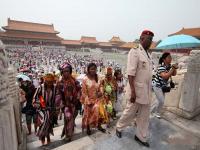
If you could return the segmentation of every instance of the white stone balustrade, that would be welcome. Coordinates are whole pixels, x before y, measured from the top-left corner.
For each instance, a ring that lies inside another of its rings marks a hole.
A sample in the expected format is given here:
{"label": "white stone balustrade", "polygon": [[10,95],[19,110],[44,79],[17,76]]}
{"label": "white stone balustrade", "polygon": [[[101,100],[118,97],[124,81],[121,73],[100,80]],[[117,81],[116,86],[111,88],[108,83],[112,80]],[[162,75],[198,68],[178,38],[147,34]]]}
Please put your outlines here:
{"label": "white stone balustrade", "polygon": [[21,111],[19,99],[19,93],[18,89],[16,85],[15,73],[14,69],[10,68],[8,68],[8,63],[5,52],[4,47],[1,41],[0,42],[0,85],[1,83],[0,90],[0,150],[17,150],[21,149],[25,150],[26,148],[26,138],[23,133],[24,130],[22,129],[21,120]]}
{"label": "white stone balustrade", "polygon": [[191,119],[197,115],[200,114],[200,50],[193,50],[190,55],[189,58],[188,62],[187,71],[184,75],[178,77],[178,80],[177,80],[179,84],[177,88],[174,90],[173,90],[168,94],[166,96],[165,106],[167,110],[171,111],[185,118]]}

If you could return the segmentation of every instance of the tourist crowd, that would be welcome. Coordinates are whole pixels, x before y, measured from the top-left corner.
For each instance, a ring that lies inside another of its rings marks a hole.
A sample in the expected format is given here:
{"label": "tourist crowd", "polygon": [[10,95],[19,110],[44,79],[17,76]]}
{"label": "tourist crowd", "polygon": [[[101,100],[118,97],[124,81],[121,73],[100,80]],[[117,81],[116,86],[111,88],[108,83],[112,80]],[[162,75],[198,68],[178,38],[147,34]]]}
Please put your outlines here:
{"label": "tourist crowd", "polygon": [[[154,74],[152,74],[153,63],[149,49],[154,35],[152,31],[144,30],[140,37],[140,43],[129,51],[127,62],[127,75],[128,81],[125,85],[123,74],[118,64],[114,61],[110,61],[106,62],[102,59],[96,58],[90,55],[79,56],[79,55],[72,55],[59,51],[39,51],[33,52],[9,51],[9,56],[12,64],[18,68],[18,72],[23,73],[30,77],[18,76],[18,81],[20,89],[21,103],[27,103],[21,110],[26,116],[26,121],[29,134],[31,134],[31,124],[33,120],[35,127],[35,132],[41,141],[42,145],[47,144],[51,142],[50,135],[54,135],[53,129],[58,123],[58,119],[64,114],[64,126],[60,136],[68,141],[72,140],[75,126],[76,128],[75,120],[79,112],[82,116],[82,131],[86,130],[87,135],[92,135],[92,129],[97,129],[105,134],[106,130],[102,125],[105,124],[109,128],[112,121],[117,119],[117,113],[124,111],[116,125],[116,133],[117,137],[122,138],[122,129],[131,124],[135,119],[136,131],[135,140],[144,146],[149,147],[148,139],[149,135],[149,119],[150,113],[155,113],[156,117],[160,118],[165,97],[165,93],[169,92],[175,85],[172,80],[172,76],[175,76],[178,68],[177,64],[171,65],[172,58],[170,53],[164,53],[159,60],[159,65]],[[152,88],[155,93],[158,103],[154,108],[150,108],[151,104],[151,100]],[[125,109],[123,110],[122,103],[123,99],[128,100]],[[126,84],[126,97],[123,96],[125,91]],[[82,75],[80,79],[77,74]]]}

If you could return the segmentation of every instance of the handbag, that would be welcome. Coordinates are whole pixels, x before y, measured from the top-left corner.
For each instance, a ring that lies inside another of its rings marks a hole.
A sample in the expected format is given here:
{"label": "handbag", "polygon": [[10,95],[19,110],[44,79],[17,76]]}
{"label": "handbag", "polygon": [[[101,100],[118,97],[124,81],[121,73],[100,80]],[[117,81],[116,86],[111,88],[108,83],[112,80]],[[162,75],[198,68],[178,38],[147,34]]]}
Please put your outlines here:
{"label": "handbag", "polygon": [[24,114],[26,114],[27,110],[27,107],[26,106],[22,108],[21,112]]}
{"label": "handbag", "polygon": [[165,93],[169,93],[171,90],[171,86],[167,85],[162,85],[162,83],[159,77],[158,79],[161,85],[162,92]]}
{"label": "handbag", "polygon": [[36,113],[36,109],[32,106],[30,105],[26,105],[26,106],[22,108],[21,112],[24,114],[33,115]]}
{"label": "handbag", "polygon": [[171,89],[175,88],[175,84],[172,79],[172,77],[170,82],[169,85],[166,85],[162,86],[162,89],[163,93],[167,93],[171,91]]}
{"label": "handbag", "polygon": [[166,85],[165,85],[161,87],[163,92],[163,93],[167,93],[171,91],[171,87]]}
{"label": "handbag", "polygon": [[171,78],[170,85],[170,87],[173,88],[175,88],[175,84]]}

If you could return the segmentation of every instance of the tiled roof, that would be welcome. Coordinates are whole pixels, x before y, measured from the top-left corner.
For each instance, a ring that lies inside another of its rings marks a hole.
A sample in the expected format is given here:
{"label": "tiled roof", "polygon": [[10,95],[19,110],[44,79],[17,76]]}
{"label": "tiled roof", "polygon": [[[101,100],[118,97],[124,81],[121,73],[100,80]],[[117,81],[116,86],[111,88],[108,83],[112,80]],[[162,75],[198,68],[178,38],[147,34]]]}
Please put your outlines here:
{"label": "tiled roof", "polygon": [[152,43],[150,47],[150,49],[155,49],[157,45],[157,42],[152,41]]}
{"label": "tiled roof", "polygon": [[106,47],[112,47],[112,44],[109,42],[99,42],[99,46]]}
{"label": "tiled roof", "polygon": [[121,40],[120,37],[116,36],[114,36],[111,38],[112,39],[108,41],[111,42],[121,42],[119,43],[125,42]]}
{"label": "tiled roof", "polygon": [[62,40],[62,42],[61,43],[65,45],[81,45],[81,42],[78,40]]}
{"label": "tiled roof", "polygon": [[138,43],[134,42],[128,42],[124,44],[120,47],[123,48],[127,48],[128,49],[129,48],[130,49],[136,46]]}
{"label": "tiled roof", "polygon": [[181,30],[175,33],[169,35],[169,36],[183,34],[190,35],[196,37],[200,37],[200,28],[182,28]]}
{"label": "tiled roof", "polygon": [[5,32],[0,31],[0,36],[4,36],[5,34]]}
{"label": "tiled roof", "polygon": [[38,34],[23,33],[18,32],[14,33],[1,32],[0,35],[2,37],[18,38],[29,39],[40,39],[55,40],[62,40],[62,38],[56,35],[50,34],[51,35],[47,34],[37,33]]}
{"label": "tiled roof", "polygon": [[96,39],[96,37],[94,37],[82,36],[80,42],[82,43],[86,43],[97,44],[98,42]]}
{"label": "tiled roof", "polygon": [[[125,48],[130,49],[138,45],[140,43],[136,42],[128,42],[124,44],[120,47],[123,48]],[[150,49],[154,49],[156,47],[157,43],[153,41],[150,47]]]}
{"label": "tiled roof", "polygon": [[54,28],[53,24],[49,25],[50,24],[45,24],[35,23],[29,22],[19,21],[8,19],[8,25],[3,27],[2,28],[6,30],[11,30],[26,31],[35,32],[48,33],[52,33],[57,34],[60,32],[55,31]]}

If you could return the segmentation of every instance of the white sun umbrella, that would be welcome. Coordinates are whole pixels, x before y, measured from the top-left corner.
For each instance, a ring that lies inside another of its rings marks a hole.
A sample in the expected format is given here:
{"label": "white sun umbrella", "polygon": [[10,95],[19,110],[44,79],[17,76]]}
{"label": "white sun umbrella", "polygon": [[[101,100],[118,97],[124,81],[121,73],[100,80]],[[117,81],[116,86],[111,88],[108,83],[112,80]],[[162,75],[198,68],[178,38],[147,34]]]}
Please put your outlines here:
{"label": "white sun umbrella", "polygon": [[31,79],[27,76],[23,74],[18,74],[16,77],[17,79],[22,78],[24,82],[25,81],[31,81]]}

